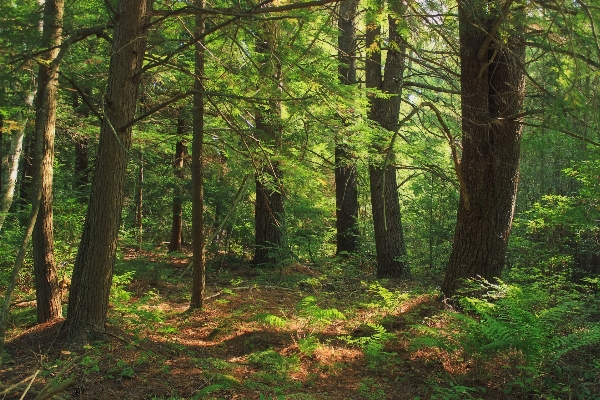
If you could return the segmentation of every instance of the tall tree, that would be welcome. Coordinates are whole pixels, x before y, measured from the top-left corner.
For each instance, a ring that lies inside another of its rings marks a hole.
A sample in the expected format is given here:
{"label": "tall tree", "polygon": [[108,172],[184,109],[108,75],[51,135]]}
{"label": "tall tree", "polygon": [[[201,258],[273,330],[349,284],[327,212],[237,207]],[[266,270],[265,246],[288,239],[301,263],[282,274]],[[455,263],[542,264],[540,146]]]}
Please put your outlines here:
{"label": "tall tree", "polygon": [[[12,123],[10,129],[11,134],[9,147],[5,153],[3,148],[2,161],[2,168],[0,178],[1,182],[0,201],[0,230],[1,230],[7,214],[13,202],[17,179],[19,162],[23,145],[23,141],[26,123],[19,112],[17,115],[18,120]],[[1,144],[4,148],[4,143]]]}
{"label": "tall tree", "polygon": [[[73,138],[74,142],[75,155],[74,166],[74,172],[73,189],[79,192],[79,198],[82,202],[86,197],[87,189],[89,181],[89,154],[88,150],[89,144],[89,138],[85,133],[77,132]],[[79,93],[75,91],[72,94],[72,105],[74,110],[80,115],[85,118],[89,117],[90,113],[89,105],[85,104],[81,104],[79,101]],[[84,89],[85,95],[89,97],[91,94],[91,89]]]}
{"label": "tall tree", "polygon": [[370,189],[377,257],[377,278],[408,278],[410,274],[407,259],[407,254],[403,234],[393,143],[389,139],[398,128],[398,124],[405,59],[406,43],[399,33],[399,28],[404,6],[400,1],[390,1],[387,18],[388,24],[387,53],[384,65],[382,61],[382,29],[378,16],[371,15],[367,22],[366,45],[369,52],[366,62],[366,87],[379,90],[382,95],[370,93],[370,109],[367,116],[387,133],[381,142],[389,143],[388,147],[377,142],[372,145],[378,158],[370,162],[369,169]]}
{"label": "tall tree", "polygon": [[[335,147],[335,169],[336,203],[337,255],[344,252],[351,253],[357,252],[358,247],[358,195],[356,166],[351,150],[342,137],[337,137]],[[340,82],[345,85],[356,85],[356,17],[359,0],[349,0],[340,2],[338,22],[340,33],[338,39],[338,52],[339,64],[338,71]]]}
{"label": "tall tree", "polygon": [[504,18],[510,14],[510,1],[505,2],[502,9],[496,8],[493,2],[484,2],[477,0],[460,0],[459,5],[462,129],[462,160],[457,171],[461,188],[458,216],[452,251],[441,289],[448,298],[453,294],[462,279],[480,276],[488,280],[499,277],[503,267],[508,240],[511,230],[517,191],[522,120],[517,117],[524,100],[524,82],[525,42],[516,21],[512,28],[508,23],[503,24],[507,29],[500,29]]}
{"label": "tall tree", "polygon": [[58,63],[53,63],[58,55],[62,39],[62,32],[64,9],[64,0],[46,0],[44,6],[42,46],[50,50],[42,54],[43,62],[39,63],[37,100],[36,105],[35,140],[44,142],[44,153],[42,158],[33,161],[42,165],[35,169],[34,180],[37,180],[33,187],[41,187],[41,201],[36,222],[33,233],[33,251],[37,309],[37,322],[42,323],[53,319],[62,317],[61,296],[54,255],[53,204],[52,198],[55,124],[56,120],[58,83]]}
{"label": "tall tree", "polygon": [[[205,18],[203,14],[197,14],[195,20],[195,59],[193,113],[192,165],[192,240],[193,258],[192,287],[190,309],[202,309],[204,302],[205,279],[204,236],[204,195],[203,150],[204,128],[204,96],[203,92],[204,86],[202,79],[204,79],[205,47],[203,38],[205,33]],[[206,4],[205,0],[196,0],[196,7],[204,8]]]}
{"label": "tall tree", "polygon": [[[253,264],[258,265],[274,265],[280,260],[281,248],[283,244],[283,230],[282,221],[284,214],[284,198],[282,182],[283,176],[279,161],[269,155],[281,148],[282,140],[281,107],[280,101],[273,100],[255,111],[255,127],[256,135],[261,147],[263,162],[256,176],[255,229],[255,247]],[[276,92],[281,92],[282,66],[281,61],[276,52],[278,29],[278,24],[275,20],[262,23],[256,42],[256,51],[259,57],[260,71],[264,78],[265,85],[276,85]]]}
{"label": "tall tree", "polygon": [[99,146],[88,208],[73,274],[68,304],[67,325],[69,336],[75,338],[93,336],[95,330],[103,330],[106,318],[123,200],[123,187],[132,136],[130,122],[134,117],[141,70],[145,52],[149,17],[153,0],[121,0],[117,6],[112,52],[108,76],[108,85],[105,97],[105,114],[101,126]]}
{"label": "tall tree", "polygon": [[[169,252],[179,251],[182,249],[183,205],[183,191],[180,182],[175,182],[174,188],[172,212],[172,220],[171,237],[168,248]],[[187,153],[187,146],[183,138],[185,126],[184,112],[182,108],[179,112],[177,127],[177,140],[175,152],[175,158],[173,162],[174,174],[176,181],[183,181],[185,177],[184,170],[184,160]]]}

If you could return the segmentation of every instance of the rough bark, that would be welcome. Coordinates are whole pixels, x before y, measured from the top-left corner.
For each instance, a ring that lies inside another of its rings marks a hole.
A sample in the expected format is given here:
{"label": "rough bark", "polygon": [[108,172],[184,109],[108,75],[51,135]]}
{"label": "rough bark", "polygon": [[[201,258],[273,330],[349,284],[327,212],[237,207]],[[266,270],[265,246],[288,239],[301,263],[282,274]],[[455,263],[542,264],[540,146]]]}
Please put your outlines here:
{"label": "rough bark", "polygon": [[[179,182],[175,182],[174,189],[172,211],[172,220],[171,237],[168,249],[169,252],[180,251],[182,248],[182,232],[183,222],[182,218],[183,208],[183,190]],[[180,139],[184,133],[185,124],[185,120],[182,115],[183,111],[180,111],[180,115],[178,119],[177,131],[177,135],[179,138],[176,144],[175,154],[175,158],[173,162],[174,174],[176,181],[183,181],[185,178],[183,167],[184,167],[184,159],[187,153],[187,147],[183,139]]]}
{"label": "rough bark", "polygon": [[[337,137],[335,147],[335,169],[336,203],[337,254],[353,253],[358,250],[358,196],[356,164],[351,150],[341,137]],[[338,40],[338,53],[339,63],[338,72],[341,83],[347,85],[356,85],[356,60],[355,56],[356,48],[356,17],[359,0],[349,0],[340,3],[338,26],[340,33]]]}
{"label": "rough bark", "polygon": [[[281,259],[283,240],[282,220],[284,215],[283,174],[278,161],[269,157],[265,151],[264,161],[256,175],[255,232],[255,248],[253,265],[275,266]],[[261,146],[277,150],[281,148],[282,131],[281,118],[281,104],[277,101],[272,101],[264,109],[255,111],[255,122],[256,134]],[[262,69],[261,73],[271,78],[273,82],[281,81],[282,67],[279,59],[275,54],[278,23],[273,21],[263,23],[259,37],[256,44],[256,50],[259,55]],[[279,84],[276,90],[280,91]]]}
{"label": "rough bark", "polygon": [[[394,160],[394,152],[392,148],[374,143],[373,148],[379,158],[372,162],[369,168],[370,187],[376,249],[377,255],[377,278],[409,278],[410,274],[402,228],[400,205]],[[406,44],[398,33],[396,16],[388,15],[389,34],[387,56],[382,74],[382,51],[372,51],[366,62],[366,86],[393,96],[386,98],[371,96],[370,101],[369,119],[375,122],[382,128],[390,132],[388,144],[397,128],[400,108]],[[367,25],[366,39],[367,47],[373,49],[378,47],[377,41],[381,34],[381,28],[374,21]]]}
{"label": "rough bark", "polygon": [[445,296],[449,297],[454,294],[462,279],[480,276],[491,281],[500,276],[503,268],[507,244],[512,225],[518,183],[520,142],[522,130],[521,119],[511,118],[518,113],[523,103],[525,47],[523,38],[517,33],[510,32],[507,39],[501,39],[499,34],[494,37],[494,45],[485,48],[487,33],[492,25],[493,14],[486,13],[482,2],[460,1],[459,6],[461,70],[462,142],[463,149],[460,170],[464,183],[461,193],[453,247],[442,287]]}
{"label": "rough bark", "polygon": [[46,0],[44,7],[42,46],[52,50],[41,55],[47,63],[40,63],[38,75],[38,86],[36,107],[35,140],[43,142],[44,153],[42,158],[33,161],[42,165],[35,168],[34,178],[36,187],[41,186],[41,201],[36,222],[33,233],[33,252],[37,310],[37,323],[43,323],[62,316],[61,295],[54,255],[53,212],[53,201],[52,197],[54,152],[55,123],[56,119],[58,85],[58,66],[53,63],[59,52],[59,47],[62,41],[62,29],[64,9],[64,0]]}
{"label": "rough bark", "polygon": [[123,199],[123,188],[132,135],[131,127],[125,128],[134,116],[140,79],[138,75],[141,69],[146,46],[147,24],[152,4],[151,0],[121,0],[118,6],[113,41],[113,52],[110,62],[108,76],[108,85],[105,97],[105,114],[101,126],[98,154],[95,167],[90,199],[78,253],[74,268],[69,299],[66,325],[71,339],[94,337],[96,330],[103,331],[106,319]]}
{"label": "rough bark", "polygon": [[[204,89],[202,78],[204,74],[205,53],[204,40],[200,39],[195,42],[195,76],[194,87],[195,91],[193,103],[193,128],[192,151],[192,238],[193,258],[192,287],[190,309],[201,309],[204,304],[205,279],[204,236],[204,207],[203,180],[204,176],[203,163],[204,113],[204,97],[202,93]],[[205,32],[205,19],[203,15],[197,14],[195,22],[195,35],[199,37]],[[196,0],[196,7],[204,8],[206,4],[205,0]]]}
{"label": "rough bark", "polygon": [[17,181],[19,161],[21,156],[26,121],[19,121],[19,125],[11,131],[10,142],[10,146],[5,156],[2,157],[2,173],[1,178],[2,186],[2,190],[0,194],[0,232],[13,200]]}

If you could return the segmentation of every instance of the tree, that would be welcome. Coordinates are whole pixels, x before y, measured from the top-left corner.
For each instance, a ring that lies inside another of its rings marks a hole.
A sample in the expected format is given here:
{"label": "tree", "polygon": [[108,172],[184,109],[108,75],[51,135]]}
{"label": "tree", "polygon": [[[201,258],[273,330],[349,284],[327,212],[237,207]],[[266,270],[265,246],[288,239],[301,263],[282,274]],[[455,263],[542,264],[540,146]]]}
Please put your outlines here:
{"label": "tree", "polygon": [[[175,181],[173,199],[173,211],[172,220],[171,237],[168,248],[169,252],[180,251],[182,248],[182,231],[183,221],[182,217],[183,207],[183,190],[179,183]],[[178,139],[176,145],[175,154],[175,158],[173,162],[174,174],[176,180],[181,181],[185,179],[184,168],[184,160],[187,153],[187,145],[182,137],[185,129],[185,119],[183,114],[184,110],[180,108],[177,123],[177,135]]]}
{"label": "tree", "polygon": [[500,276],[502,270],[513,218],[518,185],[520,144],[522,129],[522,119],[518,117],[524,98],[524,82],[525,42],[518,25],[518,15],[513,15],[515,23],[499,30],[504,17],[509,14],[510,1],[506,2],[501,10],[486,2],[461,0],[459,5],[462,129],[462,159],[457,170],[460,186],[460,199],[453,248],[442,286],[444,296],[451,297],[462,279],[480,276],[491,281]]}
{"label": "tree", "polygon": [[134,117],[141,70],[145,51],[149,17],[151,9],[152,0],[121,0],[117,6],[112,52],[108,76],[108,84],[105,101],[105,114],[101,126],[100,139],[90,198],[81,240],[74,268],[68,303],[67,326],[69,336],[73,338],[93,336],[96,330],[103,330],[106,318],[123,200],[123,186],[132,134],[130,122]]}
{"label": "tree", "polygon": [[[378,158],[370,163],[369,168],[370,189],[377,259],[377,278],[408,278],[410,274],[403,234],[393,144],[388,138],[399,129],[398,122],[401,100],[406,44],[399,32],[402,14],[399,2],[391,2],[394,7],[387,16],[388,24],[387,53],[385,64],[382,64],[382,30],[376,16],[371,15],[367,22],[366,45],[369,52],[366,62],[366,87],[372,89],[376,89],[379,93],[371,92],[368,118],[380,127],[385,138],[372,144]],[[391,143],[387,148],[380,142]],[[385,71],[382,75],[382,65]]]}
{"label": "tree", "polygon": [[[348,145],[344,143],[344,139],[338,137],[335,146],[336,221],[337,235],[337,255],[344,252],[353,253],[358,250],[358,194],[356,165]],[[359,0],[348,0],[340,3],[338,26],[340,33],[338,40],[338,57],[340,63],[338,69],[340,83],[346,85],[356,85],[356,17]]]}
{"label": "tree", "polygon": [[42,159],[35,159],[34,163],[42,164],[35,169],[34,180],[37,180],[33,187],[41,187],[41,202],[33,234],[33,248],[37,311],[37,322],[42,323],[62,316],[61,295],[54,256],[53,202],[52,197],[54,153],[54,141],[57,106],[58,62],[54,62],[59,53],[62,40],[62,30],[64,10],[64,0],[46,0],[44,6],[42,46],[51,49],[42,55],[43,61],[39,63],[37,100],[36,105],[35,140],[43,142],[44,153]]}
{"label": "tree", "polygon": [[[205,29],[205,16],[197,13],[195,20],[195,40],[194,82],[193,117],[192,162],[192,240],[193,256],[192,287],[190,309],[202,309],[204,302],[205,278],[204,239],[204,194],[203,151],[204,129],[204,103],[203,84],[205,57],[204,39]],[[205,0],[196,0],[196,7],[204,8],[206,4]]]}
{"label": "tree", "polygon": [[[2,161],[2,168],[0,178],[1,182],[0,201],[0,230],[2,230],[3,225],[13,201],[17,179],[19,162],[23,145],[23,141],[26,123],[23,119],[20,112],[17,112],[18,120],[13,122],[9,126],[11,136],[9,147],[5,154],[3,148]],[[4,147],[4,142],[1,146]]]}
{"label": "tree", "polygon": [[[282,141],[281,102],[276,100],[271,100],[261,108],[255,111],[255,128],[256,136],[259,142],[262,162],[256,175],[255,228],[255,246],[253,264],[258,265],[273,265],[280,261],[281,248],[283,241],[284,196],[282,183],[283,175],[279,161],[270,155],[281,148]],[[262,22],[259,33],[256,39],[256,50],[263,80],[265,85],[276,85],[275,93],[281,93],[282,64],[276,53],[278,29],[278,23],[274,21]]]}

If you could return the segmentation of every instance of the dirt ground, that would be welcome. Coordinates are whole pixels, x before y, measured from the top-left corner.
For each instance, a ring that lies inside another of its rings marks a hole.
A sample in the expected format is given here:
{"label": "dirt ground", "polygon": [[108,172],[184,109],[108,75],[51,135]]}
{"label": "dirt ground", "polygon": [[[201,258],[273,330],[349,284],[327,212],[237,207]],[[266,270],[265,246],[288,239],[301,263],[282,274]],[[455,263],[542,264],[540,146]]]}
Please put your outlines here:
{"label": "dirt ground", "polygon": [[[412,325],[438,313],[445,306],[430,295],[415,296],[402,303],[400,309],[388,316],[383,323],[387,332],[395,334],[379,355],[392,354],[374,364],[360,347],[342,339],[368,337],[373,334],[366,323],[374,311],[367,306],[354,309],[348,319],[318,327],[295,317],[295,307],[302,298],[312,295],[341,310],[363,300],[364,286],[359,279],[341,278],[330,282],[322,280],[317,288],[298,284],[288,287],[267,282],[257,282],[250,268],[229,269],[225,277],[222,271],[209,271],[206,306],[202,311],[188,312],[187,286],[174,279],[164,280],[150,270],[124,287],[131,294],[128,303],[140,302],[148,314],[130,315],[122,308],[112,305],[105,333],[99,333],[99,341],[78,348],[66,342],[61,321],[33,326],[7,341],[8,360],[0,370],[0,392],[8,386],[22,381],[39,371],[25,397],[34,399],[53,378],[62,373],[50,386],[72,379],[71,384],[55,398],[86,399],[270,399],[427,399],[435,397],[436,387],[451,387],[456,399],[467,398],[497,399],[526,398],[507,394],[499,388],[507,377],[506,369],[498,368],[496,379],[490,379],[494,371],[470,374],[474,367],[457,355],[430,348],[415,350],[409,348],[409,333]],[[175,257],[160,267],[172,277],[185,276],[187,261]],[[306,266],[296,265],[279,272],[280,277],[315,277],[319,273]],[[264,314],[276,315],[289,321],[283,328],[266,324],[256,317]],[[319,345],[311,352],[301,351],[300,344],[306,338],[317,338]],[[19,399],[26,389],[26,383],[0,398]],[[152,255],[131,252],[126,257],[152,262]]]}

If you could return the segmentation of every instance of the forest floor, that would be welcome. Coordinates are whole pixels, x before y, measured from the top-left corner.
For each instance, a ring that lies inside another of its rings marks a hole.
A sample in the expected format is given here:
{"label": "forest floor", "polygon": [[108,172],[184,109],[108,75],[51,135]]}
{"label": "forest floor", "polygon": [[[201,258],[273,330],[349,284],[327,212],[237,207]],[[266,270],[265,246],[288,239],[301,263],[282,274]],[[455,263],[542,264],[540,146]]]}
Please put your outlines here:
{"label": "forest floor", "polygon": [[[7,360],[0,370],[0,398],[20,398],[33,374],[37,373],[25,398],[33,398],[66,381],[69,385],[57,398],[88,399],[303,399],[507,399],[536,398],[508,392],[505,383],[518,379],[519,369],[510,356],[478,366],[463,357],[462,352],[429,347],[411,347],[412,339],[418,334],[414,325],[432,326],[444,324],[446,309],[434,292],[392,280],[377,284],[369,269],[349,271],[348,265],[324,268],[296,263],[282,270],[258,271],[246,266],[221,264],[208,269],[205,309],[189,313],[189,258],[128,249],[123,252],[117,265],[107,328],[101,339],[82,348],[74,348],[65,342],[61,321],[35,326],[33,303],[19,302],[13,312],[13,325],[7,345]],[[24,382],[4,397],[1,393],[8,385]]]}

